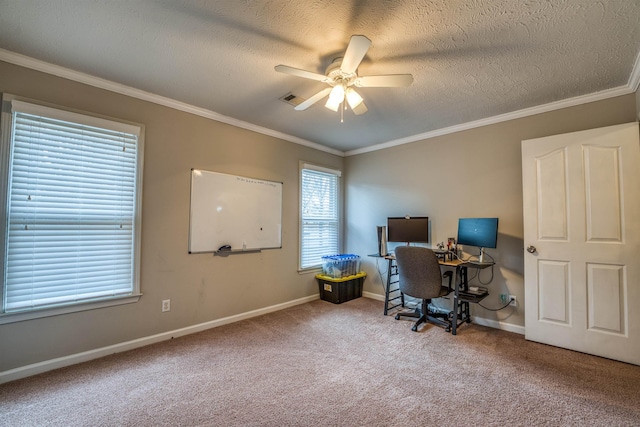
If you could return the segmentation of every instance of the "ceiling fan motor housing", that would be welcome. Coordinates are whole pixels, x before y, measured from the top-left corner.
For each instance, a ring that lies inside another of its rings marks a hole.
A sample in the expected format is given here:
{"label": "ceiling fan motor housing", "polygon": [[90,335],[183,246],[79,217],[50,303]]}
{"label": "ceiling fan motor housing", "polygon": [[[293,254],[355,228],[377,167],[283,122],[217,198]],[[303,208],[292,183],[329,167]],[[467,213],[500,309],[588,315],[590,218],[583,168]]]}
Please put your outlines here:
{"label": "ceiling fan motor housing", "polygon": [[329,80],[330,81],[326,82],[332,86],[335,86],[340,84],[346,87],[353,85],[357,77],[357,73],[345,73],[341,68],[343,57],[339,57],[334,59],[330,65],[326,69],[325,73]]}

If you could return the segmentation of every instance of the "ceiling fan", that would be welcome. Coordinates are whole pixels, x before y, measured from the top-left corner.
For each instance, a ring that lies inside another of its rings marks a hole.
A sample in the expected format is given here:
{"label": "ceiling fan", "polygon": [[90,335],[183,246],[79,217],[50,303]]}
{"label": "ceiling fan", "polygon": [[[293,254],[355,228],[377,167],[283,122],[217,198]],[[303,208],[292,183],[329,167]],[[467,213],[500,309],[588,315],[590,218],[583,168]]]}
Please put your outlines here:
{"label": "ceiling fan", "polygon": [[328,66],[324,75],[283,65],[275,66],[276,71],[295,76],[323,82],[330,86],[317,93],[295,107],[295,110],[305,110],[328,95],[329,97],[325,105],[329,110],[338,111],[339,107],[343,106],[343,111],[346,107],[345,101],[356,115],[364,114],[368,110],[362,98],[353,87],[407,87],[414,81],[411,74],[357,76],[357,68],[371,45],[371,40],[361,35],[353,35],[343,57],[334,59],[332,63]]}

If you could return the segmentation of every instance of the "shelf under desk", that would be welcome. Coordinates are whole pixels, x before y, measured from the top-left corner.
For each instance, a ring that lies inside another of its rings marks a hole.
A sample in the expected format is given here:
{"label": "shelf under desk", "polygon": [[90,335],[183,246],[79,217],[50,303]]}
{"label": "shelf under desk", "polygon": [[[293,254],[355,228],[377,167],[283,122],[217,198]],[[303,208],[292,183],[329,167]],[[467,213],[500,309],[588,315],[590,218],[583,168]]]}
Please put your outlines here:
{"label": "shelf under desk", "polygon": [[459,298],[460,300],[467,301],[473,303],[477,303],[481,301],[489,295],[488,292],[480,293],[473,293],[469,292],[459,291]]}

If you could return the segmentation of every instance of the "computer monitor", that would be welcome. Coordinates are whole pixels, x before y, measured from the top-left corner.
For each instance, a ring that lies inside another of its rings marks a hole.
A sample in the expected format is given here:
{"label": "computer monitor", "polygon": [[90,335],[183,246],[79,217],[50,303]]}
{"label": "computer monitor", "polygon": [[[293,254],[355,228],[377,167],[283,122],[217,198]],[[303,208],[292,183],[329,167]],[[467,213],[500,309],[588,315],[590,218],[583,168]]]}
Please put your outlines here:
{"label": "computer monitor", "polygon": [[484,248],[496,248],[497,242],[498,218],[459,218],[457,244],[475,246],[480,248],[480,262],[484,262]]}
{"label": "computer monitor", "polygon": [[419,243],[429,243],[429,222],[428,217],[413,217],[407,216],[405,217],[389,217],[387,220],[387,232],[388,236],[387,241],[392,242]]}

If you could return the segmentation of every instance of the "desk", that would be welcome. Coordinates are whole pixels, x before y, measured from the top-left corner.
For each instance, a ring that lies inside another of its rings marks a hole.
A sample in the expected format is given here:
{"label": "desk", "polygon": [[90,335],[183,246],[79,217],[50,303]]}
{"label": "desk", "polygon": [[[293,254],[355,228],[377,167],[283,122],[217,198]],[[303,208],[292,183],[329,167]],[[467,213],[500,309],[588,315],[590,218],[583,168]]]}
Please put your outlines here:
{"label": "desk", "polygon": [[[451,331],[454,336],[457,332],[457,327],[463,324],[471,322],[469,304],[472,303],[477,303],[488,296],[488,293],[473,294],[469,292],[468,277],[468,268],[482,269],[493,266],[493,263],[479,263],[464,261],[457,259],[448,259],[439,258],[438,261],[441,267],[455,268],[456,272],[456,276],[454,282],[453,312],[449,313],[449,320],[451,323]],[[397,276],[397,268],[394,255],[388,255],[384,257],[388,262],[388,269],[385,300],[384,314],[387,315],[388,310],[400,306],[404,307],[404,295],[397,289],[390,288],[393,284],[397,284],[399,280],[394,280],[392,276]],[[401,304],[396,304],[389,307],[389,303],[399,298],[401,299]],[[401,295],[390,298],[390,294],[397,291]]]}
{"label": "desk", "polygon": [[468,277],[468,268],[483,269],[492,266],[494,263],[477,263],[456,259],[448,261],[444,260],[439,260],[440,267],[451,267],[456,269],[456,277],[454,289],[453,305],[455,316],[450,316],[451,324],[451,334],[456,335],[457,331],[457,327],[465,323],[471,323],[469,303],[477,303],[488,296],[488,292],[476,294],[469,292]]}

